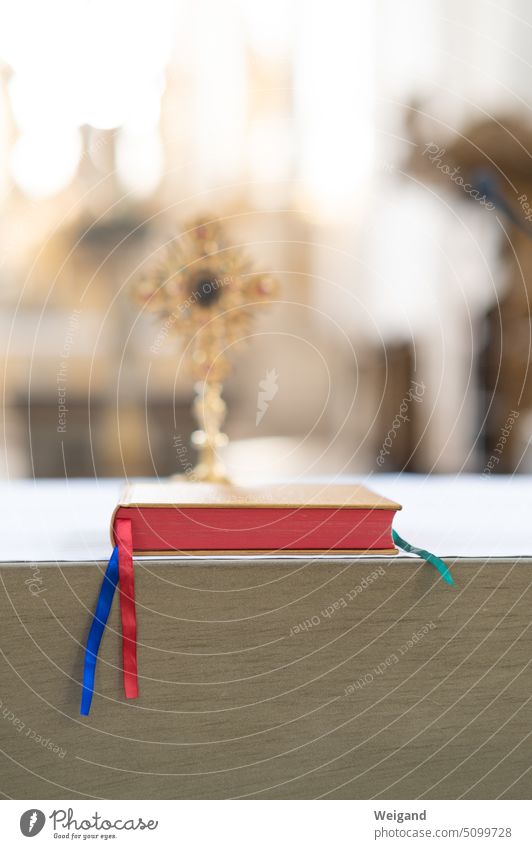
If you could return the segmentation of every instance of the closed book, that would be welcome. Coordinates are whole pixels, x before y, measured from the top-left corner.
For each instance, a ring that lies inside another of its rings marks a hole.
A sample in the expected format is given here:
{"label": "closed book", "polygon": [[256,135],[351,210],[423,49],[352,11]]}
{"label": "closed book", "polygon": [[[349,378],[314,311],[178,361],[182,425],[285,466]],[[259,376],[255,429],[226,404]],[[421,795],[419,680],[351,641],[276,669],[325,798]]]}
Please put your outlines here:
{"label": "closed book", "polygon": [[111,540],[116,544],[116,521],[122,519],[130,520],[133,552],[137,555],[228,553],[322,553],[327,552],[389,554],[397,553],[392,538],[392,520],[400,505],[374,493],[362,485],[319,483],[249,486],[178,481],[132,484],[127,487],[113,515]]}

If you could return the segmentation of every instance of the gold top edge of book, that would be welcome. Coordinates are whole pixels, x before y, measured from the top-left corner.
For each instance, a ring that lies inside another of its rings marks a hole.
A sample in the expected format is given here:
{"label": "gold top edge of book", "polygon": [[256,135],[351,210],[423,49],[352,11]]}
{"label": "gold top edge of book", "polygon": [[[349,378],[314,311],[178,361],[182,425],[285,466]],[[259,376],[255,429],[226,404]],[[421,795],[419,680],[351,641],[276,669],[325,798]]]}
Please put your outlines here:
{"label": "gold top edge of book", "polygon": [[401,505],[375,493],[360,484],[308,483],[266,484],[257,486],[229,484],[215,484],[199,482],[173,480],[161,482],[131,484],[126,487],[117,507],[197,507],[214,508],[218,507],[273,508],[337,508],[401,510]]}

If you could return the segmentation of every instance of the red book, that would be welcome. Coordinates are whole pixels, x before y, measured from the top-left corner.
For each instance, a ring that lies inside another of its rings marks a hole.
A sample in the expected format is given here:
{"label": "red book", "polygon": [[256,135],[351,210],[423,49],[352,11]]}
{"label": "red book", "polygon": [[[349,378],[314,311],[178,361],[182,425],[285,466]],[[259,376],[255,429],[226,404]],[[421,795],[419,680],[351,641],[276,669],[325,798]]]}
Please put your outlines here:
{"label": "red book", "polygon": [[133,553],[139,555],[218,553],[336,552],[396,554],[391,533],[393,518],[400,505],[376,494],[360,485],[338,484],[304,484],[266,485],[258,487],[175,481],[172,482],[129,485],[113,515],[112,530],[113,545],[117,544],[116,523],[119,519],[130,519]]}

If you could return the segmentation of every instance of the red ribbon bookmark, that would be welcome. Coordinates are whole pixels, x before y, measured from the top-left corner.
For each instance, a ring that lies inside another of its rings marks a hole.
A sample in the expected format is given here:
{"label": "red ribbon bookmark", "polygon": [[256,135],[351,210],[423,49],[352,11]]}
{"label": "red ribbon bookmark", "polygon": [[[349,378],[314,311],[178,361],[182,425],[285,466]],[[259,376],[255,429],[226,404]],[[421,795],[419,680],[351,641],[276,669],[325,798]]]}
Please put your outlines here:
{"label": "red ribbon bookmark", "polygon": [[128,699],[138,697],[137,650],[136,619],[132,540],[131,523],[130,519],[116,519],[115,524],[116,541],[118,548],[120,605],[122,629],[123,678],[125,695]]}

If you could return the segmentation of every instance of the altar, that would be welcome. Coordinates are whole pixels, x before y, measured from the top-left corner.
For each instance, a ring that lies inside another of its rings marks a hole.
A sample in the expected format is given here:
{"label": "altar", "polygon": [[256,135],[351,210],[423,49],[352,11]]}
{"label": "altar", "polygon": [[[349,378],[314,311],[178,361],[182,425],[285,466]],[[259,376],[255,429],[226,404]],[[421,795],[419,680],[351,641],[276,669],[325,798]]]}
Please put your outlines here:
{"label": "altar", "polygon": [[98,798],[238,798],[271,799],[529,798],[532,749],[529,734],[532,538],[529,515],[532,481],[526,477],[378,475],[363,482],[404,505],[395,523],[399,534],[443,557],[455,580],[454,589],[445,584],[435,569],[411,556],[223,556],[135,559],[140,698],[126,702],[121,690],[121,647],[118,604],[114,606],[102,643],[91,716],[79,716],[84,645],[110,548],[109,521],[121,487],[120,480],[16,481],[0,487],[5,526],[0,556],[2,681],[0,703],[4,793],[21,799]]}

